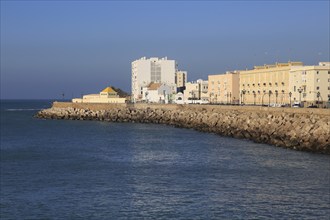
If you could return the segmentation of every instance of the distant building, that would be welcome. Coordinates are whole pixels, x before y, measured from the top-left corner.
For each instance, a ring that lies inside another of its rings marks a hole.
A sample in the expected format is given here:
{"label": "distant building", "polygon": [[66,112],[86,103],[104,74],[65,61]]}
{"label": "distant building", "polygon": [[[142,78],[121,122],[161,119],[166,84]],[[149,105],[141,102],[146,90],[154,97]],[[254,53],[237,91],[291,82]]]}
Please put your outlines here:
{"label": "distant building", "polygon": [[278,105],[290,103],[290,97],[289,76],[290,72],[293,67],[302,67],[304,63],[300,62],[289,62],[287,63],[277,63],[270,65],[259,66],[255,66],[253,70],[240,71],[240,80],[239,85],[240,91],[240,102],[246,104]]}
{"label": "distant building", "polygon": [[132,96],[133,102],[141,101],[143,96],[142,88],[147,86],[151,83],[158,83],[165,84],[171,88],[171,94],[174,94],[176,92],[175,75],[177,71],[177,65],[175,60],[168,60],[167,57],[163,58],[159,58],[153,57],[149,59],[143,57],[140,59],[132,62],[132,76],[131,81],[132,85]]}
{"label": "distant building", "polygon": [[77,103],[125,103],[126,99],[127,98],[121,98],[117,93],[112,87],[107,87],[98,94],[94,94],[84,95],[83,98],[78,98],[72,99],[72,102]]}
{"label": "distant building", "polygon": [[184,96],[182,92],[178,92],[175,96],[175,98],[174,103],[179,104],[185,104],[184,100]]}
{"label": "distant building", "polygon": [[239,71],[233,71],[231,72],[226,72],[225,74],[209,75],[208,77],[208,81],[209,99],[210,103],[234,104],[239,104]]}
{"label": "distant building", "polygon": [[185,90],[185,85],[187,82],[187,71],[177,71],[175,75],[175,81],[177,89],[177,92],[183,92],[184,88]]}
{"label": "distant building", "polygon": [[299,102],[305,106],[315,105],[321,107],[325,106],[328,101],[329,103],[330,97],[330,62],[320,62],[319,65],[313,66],[302,66],[292,67],[290,71],[289,84],[290,90],[292,94],[292,100],[295,102]]}
{"label": "distant building", "polygon": [[187,103],[207,103],[209,102],[208,91],[208,81],[203,80],[201,79],[200,79],[195,82],[187,82],[186,84],[186,88],[184,91],[184,102]]}
{"label": "distant building", "polygon": [[171,102],[172,94],[172,92],[171,87],[170,87],[165,84],[157,83],[155,83],[151,82],[148,86],[142,88],[143,93],[142,91],[143,97],[142,95],[142,100],[148,103],[167,103]]}

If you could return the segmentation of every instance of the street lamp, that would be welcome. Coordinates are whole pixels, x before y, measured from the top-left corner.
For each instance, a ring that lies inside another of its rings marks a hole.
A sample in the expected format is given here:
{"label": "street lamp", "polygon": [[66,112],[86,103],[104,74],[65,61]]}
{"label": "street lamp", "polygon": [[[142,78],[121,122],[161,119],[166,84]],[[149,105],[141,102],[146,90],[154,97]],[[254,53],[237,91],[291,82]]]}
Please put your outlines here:
{"label": "street lamp", "polygon": [[244,88],[241,92],[241,104],[245,104],[244,99],[244,98],[246,91]]}
{"label": "street lamp", "polygon": [[298,88],[299,96],[299,104],[301,104],[301,94],[303,90],[302,88]]}
{"label": "street lamp", "polygon": [[147,104],[149,102],[148,97],[149,92],[147,90],[145,93],[146,100]]}
{"label": "street lamp", "polygon": [[278,92],[278,90],[275,90],[276,102],[276,106],[277,104]]}
{"label": "street lamp", "polygon": [[232,104],[231,93],[230,91],[229,95],[230,99],[230,104]]}
{"label": "street lamp", "polygon": [[289,92],[290,102],[290,108],[291,106],[291,100],[292,92]]}
{"label": "street lamp", "polygon": [[[320,92],[311,91],[308,93],[313,93],[311,92],[316,93],[317,99],[317,105],[319,108],[320,100],[321,97],[321,103],[323,103],[323,99]],[[330,95],[328,95],[329,99],[329,103],[330,101]],[[314,98],[313,99],[314,101]]]}
{"label": "street lamp", "polygon": [[[193,91],[191,91],[189,92],[190,96],[191,103],[193,103]],[[188,98],[188,100],[189,100],[189,99]]]}
{"label": "street lamp", "polygon": [[270,106],[270,97],[272,93],[272,91],[270,89],[268,94],[269,96],[269,105],[267,106]]}
{"label": "street lamp", "polygon": [[262,96],[262,107],[264,104],[264,95],[266,94],[265,90]]}

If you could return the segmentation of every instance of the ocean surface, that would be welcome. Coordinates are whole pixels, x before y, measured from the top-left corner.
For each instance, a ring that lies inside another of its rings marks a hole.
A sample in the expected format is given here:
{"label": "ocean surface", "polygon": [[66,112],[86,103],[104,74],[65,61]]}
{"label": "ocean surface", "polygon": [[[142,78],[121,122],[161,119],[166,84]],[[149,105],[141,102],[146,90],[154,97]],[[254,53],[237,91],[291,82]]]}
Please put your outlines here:
{"label": "ocean surface", "polygon": [[125,123],[113,123],[90,121],[42,120],[32,117],[40,109],[50,107],[52,101],[1,101],[1,168],[0,219],[328,219],[330,215],[330,156],[296,151],[205,133],[162,125]]}

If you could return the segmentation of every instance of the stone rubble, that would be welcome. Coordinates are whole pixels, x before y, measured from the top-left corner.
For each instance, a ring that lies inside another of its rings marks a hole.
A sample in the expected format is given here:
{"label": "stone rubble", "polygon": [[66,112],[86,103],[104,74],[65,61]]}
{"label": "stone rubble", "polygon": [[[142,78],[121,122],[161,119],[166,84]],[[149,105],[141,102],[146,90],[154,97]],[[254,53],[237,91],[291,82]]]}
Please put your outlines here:
{"label": "stone rubble", "polygon": [[190,128],[205,132],[210,132],[225,136],[248,139],[257,142],[298,150],[330,154],[330,117],[326,115],[303,114],[283,112],[250,111],[236,110],[225,110],[183,107],[175,109],[155,108],[116,107],[104,110],[97,110],[83,109],[71,107],[60,108],[54,107],[43,110],[37,113],[36,117],[40,118],[49,119],[86,120],[96,120],[112,122],[156,123],[157,124],[165,124],[177,127]]}

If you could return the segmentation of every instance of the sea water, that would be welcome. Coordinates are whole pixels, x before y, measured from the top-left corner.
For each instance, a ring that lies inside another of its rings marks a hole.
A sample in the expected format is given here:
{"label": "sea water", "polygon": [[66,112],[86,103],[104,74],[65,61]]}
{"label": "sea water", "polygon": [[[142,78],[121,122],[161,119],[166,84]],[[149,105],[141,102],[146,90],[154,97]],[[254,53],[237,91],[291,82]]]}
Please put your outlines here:
{"label": "sea water", "polygon": [[170,126],[150,124],[116,123],[93,121],[47,120],[37,119],[32,116],[40,109],[50,107],[52,101],[25,101],[1,101],[1,170],[0,219],[330,219],[330,156],[326,155],[295,151],[262,144],[184,129],[175,128]]}

